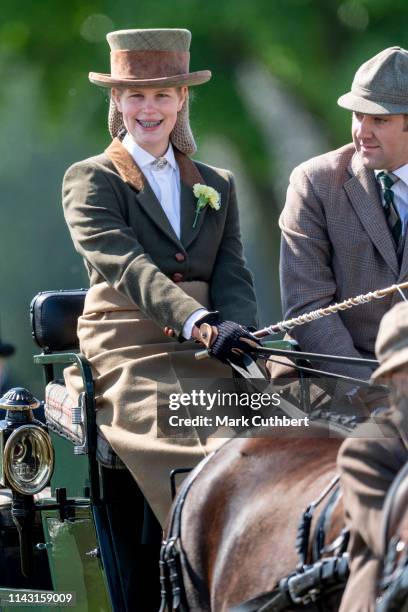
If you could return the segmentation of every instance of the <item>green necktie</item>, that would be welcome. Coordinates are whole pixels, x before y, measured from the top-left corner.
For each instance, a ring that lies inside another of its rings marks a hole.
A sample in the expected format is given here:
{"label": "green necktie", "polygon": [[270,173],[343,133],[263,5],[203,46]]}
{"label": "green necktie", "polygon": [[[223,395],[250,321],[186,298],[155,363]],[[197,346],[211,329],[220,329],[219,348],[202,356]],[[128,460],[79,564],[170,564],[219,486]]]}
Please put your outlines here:
{"label": "green necktie", "polygon": [[395,174],[383,171],[377,175],[377,179],[381,187],[383,198],[383,207],[386,219],[397,247],[398,247],[402,233],[402,223],[398,212],[394,202],[394,195],[392,187],[399,179]]}

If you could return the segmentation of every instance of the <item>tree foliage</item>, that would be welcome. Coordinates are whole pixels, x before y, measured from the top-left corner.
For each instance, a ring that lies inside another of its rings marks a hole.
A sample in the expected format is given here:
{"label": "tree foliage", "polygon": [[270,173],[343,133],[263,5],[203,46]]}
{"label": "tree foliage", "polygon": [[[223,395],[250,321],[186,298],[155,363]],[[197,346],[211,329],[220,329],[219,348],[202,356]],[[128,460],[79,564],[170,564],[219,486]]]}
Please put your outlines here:
{"label": "tree foliage", "polygon": [[[34,376],[28,365],[32,351],[29,340],[28,303],[33,294],[42,289],[84,285],[86,280],[81,261],[74,254],[60,210],[60,185],[64,169],[74,160],[99,152],[108,144],[106,118],[108,105],[106,93],[88,83],[88,71],[109,72],[109,54],[105,36],[108,31],[136,27],[186,27],[193,32],[191,64],[193,70],[209,68],[213,71],[213,82],[197,89],[192,106],[192,121],[199,143],[209,136],[221,136],[233,145],[244,169],[261,212],[261,230],[269,233],[268,252],[262,253],[274,282],[261,276],[260,282],[276,287],[278,272],[277,253],[279,238],[277,219],[280,203],[271,185],[271,168],[274,164],[261,121],[251,113],[238,87],[237,70],[251,62],[261,66],[281,84],[289,96],[315,119],[332,147],[343,145],[349,138],[349,114],[336,106],[337,97],[348,90],[356,68],[364,61],[382,49],[393,45],[408,46],[406,30],[408,7],[406,0],[394,0],[392,6],[385,0],[156,0],[127,1],[76,0],[66,3],[44,0],[40,2],[3,0],[0,27],[0,65],[4,85],[0,93],[0,105],[3,114],[2,165],[0,169],[2,196],[1,255],[3,260],[1,315],[3,337],[17,342],[19,350],[16,362],[22,375],[17,382],[29,382]],[[277,289],[270,289],[272,303],[279,309]]]}

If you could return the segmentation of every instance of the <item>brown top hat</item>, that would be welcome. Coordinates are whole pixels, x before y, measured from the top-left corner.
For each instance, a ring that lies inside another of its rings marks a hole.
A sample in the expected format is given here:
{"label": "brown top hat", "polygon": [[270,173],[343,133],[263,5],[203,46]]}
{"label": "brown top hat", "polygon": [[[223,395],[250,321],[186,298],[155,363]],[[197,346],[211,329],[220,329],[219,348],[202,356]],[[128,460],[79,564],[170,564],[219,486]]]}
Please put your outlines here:
{"label": "brown top hat", "polygon": [[394,370],[398,369],[408,364],[408,302],[402,302],[397,304],[389,311],[384,316],[381,321],[375,347],[376,354],[380,364],[379,368],[372,375],[372,380],[376,380],[383,378]]}
{"label": "brown top hat", "polygon": [[111,49],[111,74],[89,72],[89,80],[95,84],[105,88],[119,87],[174,87],[198,85],[209,81],[212,73],[208,70],[189,72],[190,47],[191,33],[185,29],[131,29],[112,32],[107,34],[107,39]]}
{"label": "brown top hat", "polygon": [[408,114],[408,51],[400,47],[395,46],[384,50],[366,62],[357,70],[352,84],[351,91],[345,94],[338,99],[339,106],[358,113],[375,115],[398,114]]}

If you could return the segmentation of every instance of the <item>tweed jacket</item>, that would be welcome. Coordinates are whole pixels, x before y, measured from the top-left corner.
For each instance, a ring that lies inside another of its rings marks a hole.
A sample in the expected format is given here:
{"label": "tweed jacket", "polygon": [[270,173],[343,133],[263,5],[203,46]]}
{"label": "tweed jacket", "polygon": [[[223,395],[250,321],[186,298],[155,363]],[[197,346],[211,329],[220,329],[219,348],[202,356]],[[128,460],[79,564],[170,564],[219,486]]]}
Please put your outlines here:
{"label": "tweed jacket", "polygon": [[338,457],[338,467],[340,473],[346,524],[350,531],[350,542],[348,548],[350,555],[350,574],[339,612],[373,612],[377,609],[375,603],[379,583],[382,577],[384,556],[383,539],[384,505],[388,493],[396,476],[408,461],[408,450],[406,438],[406,427],[401,429],[401,419],[406,420],[406,415],[402,415],[400,409],[392,408],[382,415],[379,427],[371,423],[363,424],[356,429],[353,436],[346,439],[341,448]]}
{"label": "tweed jacket", "polygon": [[[280,218],[280,225],[282,232],[280,270],[281,276],[281,290],[284,318],[291,318],[344,299],[404,281],[408,276],[408,249],[406,245],[400,269],[393,241],[382,207],[374,172],[365,168],[353,145],[349,144],[339,149],[314,158],[302,164],[293,171],[288,189],[286,203]],[[391,297],[387,297],[343,311],[293,329],[291,333],[303,350],[328,354],[374,358],[374,345],[380,321],[385,312],[401,297],[396,293]],[[324,368],[358,377],[370,376],[370,369],[324,364]]]}
{"label": "tweed jacket", "polygon": [[[181,177],[181,239],[176,236],[160,204],[141,171],[118,139],[114,140],[104,153],[73,165],[66,172],[63,184],[63,204],[65,217],[76,249],[84,259],[91,285],[105,281],[139,307],[150,318],[161,326],[171,326],[179,336],[184,323],[201,305],[177,286],[177,281],[204,281],[209,283],[212,306],[225,319],[233,319],[245,325],[257,325],[256,304],[252,277],[246,266],[243,253],[234,183],[231,173],[192,160],[175,149]],[[216,211],[207,206],[200,214],[196,229],[192,228],[197,201],[192,190],[194,182],[213,186],[221,195],[221,209]]]}

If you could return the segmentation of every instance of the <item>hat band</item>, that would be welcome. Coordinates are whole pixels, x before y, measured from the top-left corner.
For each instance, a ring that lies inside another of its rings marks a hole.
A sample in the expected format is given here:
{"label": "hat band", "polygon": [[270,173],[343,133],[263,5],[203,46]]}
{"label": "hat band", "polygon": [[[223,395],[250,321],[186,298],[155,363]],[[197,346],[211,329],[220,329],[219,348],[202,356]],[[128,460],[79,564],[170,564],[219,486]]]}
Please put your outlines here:
{"label": "hat band", "polygon": [[188,74],[190,52],[181,52],[149,50],[117,50],[111,52],[111,77],[118,79],[128,79],[141,80],[170,77],[182,74]]}
{"label": "hat band", "polygon": [[392,92],[375,92],[366,88],[359,86],[352,85],[351,92],[357,96],[380,104],[384,102],[397,103],[399,102],[406,103],[408,102],[408,95],[403,93],[400,95],[393,90]]}

